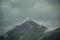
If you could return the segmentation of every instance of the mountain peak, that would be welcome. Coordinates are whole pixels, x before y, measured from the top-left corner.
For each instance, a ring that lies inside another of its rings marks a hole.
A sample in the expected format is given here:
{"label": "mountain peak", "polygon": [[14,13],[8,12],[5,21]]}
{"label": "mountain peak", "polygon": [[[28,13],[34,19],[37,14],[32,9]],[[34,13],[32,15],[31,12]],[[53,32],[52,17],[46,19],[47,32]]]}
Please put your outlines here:
{"label": "mountain peak", "polygon": [[[27,20],[20,25],[16,25],[15,29],[12,30],[8,32],[4,35],[3,36],[7,35],[8,36],[3,39],[5,40],[5,38],[8,40],[17,40],[21,39],[21,40],[25,39],[24,40],[29,40],[29,39],[26,39],[28,36],[30,39],[31,40],[34,40],[32,39],[36,40],[35,39],[35,38],[40,36],[44,33],[47,28],[46,27],[42,25],[42,26],[37,23],[37,21],[31,18],[27,18],[29,19]],[[31,37],[33,36],[33,39]],[[22,35],[22,39],[21,37]],[[26,36],[26,34],[27,34],[27,35]],[[30,35],[31,35],[31,36],[30,37]],[[37,35],[37,36],[36,37],[36,35]]]}
{"label": "mountain peak", "polygon": [[24,23],[28,22],[30,22],[28,23],[33,22],[37,24],[40,25],[40,23],[36,20],[30,17],[29,18],[28,17]]}
{"label": "mountain peak", "polygon": [[26,19],[29,21],[33,21],[33,19],[31,18]]}

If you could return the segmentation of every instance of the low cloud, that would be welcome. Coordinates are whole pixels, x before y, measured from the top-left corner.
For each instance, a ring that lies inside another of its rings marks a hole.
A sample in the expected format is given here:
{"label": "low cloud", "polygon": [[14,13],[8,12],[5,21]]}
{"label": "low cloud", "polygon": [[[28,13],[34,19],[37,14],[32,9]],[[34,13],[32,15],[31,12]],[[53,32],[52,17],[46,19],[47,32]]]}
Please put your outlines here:
{"label": "low cloud", "polygon": [[[60,12],[59,9],[60,9],[60,6],[59,6],[60,1],[59,0],[6,0],[6,1],[3,0],[2,2],[1,9],[0,10],[1,12],[0,13],[1,15],[0,15],[0,21],[1,23],[0,23],[0,28],[3,28],[1,26],[3,26],[6,30],[7,28],[9,29],[8,27],[10,26],[12,28],[13,25],[17,24],[25,20],[26,18],[31,17],[34,19],[40,22],[42,24],[50,27],[59,27],[58,24],[60,22],[58,19],[58,15]],[[2,24],[2,25],[1,25]]]}

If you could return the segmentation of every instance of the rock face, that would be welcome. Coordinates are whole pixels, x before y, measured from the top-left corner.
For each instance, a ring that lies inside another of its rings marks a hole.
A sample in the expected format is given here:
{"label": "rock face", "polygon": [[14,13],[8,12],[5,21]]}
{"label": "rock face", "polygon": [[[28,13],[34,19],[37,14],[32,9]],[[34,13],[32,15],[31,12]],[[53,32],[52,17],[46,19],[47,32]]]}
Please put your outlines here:
{"label": "rock face", "polygon": [[60,28],[57,28],[57,29],[51,32],[50,33],[46,38],[46,36],[41,39],[44,40],[60,40]]}
{"label": "rock face", "polygon": [[18,25],[15,27],[16,28],[8,32],[4,35],[3,35],[2,39],[4,36],[4,39],[2,40],[38,40],[38,36],[39,37],[44,33],[47,28],[45,26],[41,25],[40,25],[33,20],[29,19],[31,20],[28,20],[20,25]]}

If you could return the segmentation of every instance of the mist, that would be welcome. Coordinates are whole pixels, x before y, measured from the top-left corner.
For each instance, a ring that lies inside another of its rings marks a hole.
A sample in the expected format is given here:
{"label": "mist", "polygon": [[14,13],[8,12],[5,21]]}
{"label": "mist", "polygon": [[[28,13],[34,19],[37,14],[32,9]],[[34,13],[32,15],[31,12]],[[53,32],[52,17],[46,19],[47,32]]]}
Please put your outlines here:
{"label": "mist", "polygon": [[60,8],[60,0],[3,0],[1,1],[0,2],[0,33],[4,33],[8,31],[9,30],[13,29],[15,25],[16,25],[22,22],[29,17],[30,17],[36,20],[41,24],[47,26],[49,29],[50,31],[52,27],[53,28],[59,27],[60,19],[59,21],[59,16],[60,10],[59,12]]}

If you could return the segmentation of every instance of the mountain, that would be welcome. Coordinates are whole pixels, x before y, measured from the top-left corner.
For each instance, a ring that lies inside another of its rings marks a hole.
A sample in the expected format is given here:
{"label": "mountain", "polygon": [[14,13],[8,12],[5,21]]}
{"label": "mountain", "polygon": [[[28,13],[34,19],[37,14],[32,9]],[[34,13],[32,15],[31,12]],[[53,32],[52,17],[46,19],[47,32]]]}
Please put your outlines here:
{"label": "mountain", "polygon": [[42,36],[42,39],[39,40],[60,40],[60,28],[57,28],[57,29],[51,32],[45,34],[43,38]]}
{"label": "mountain", "polygon": [[28,20],[20,25],[18,25],[15,27],[16,28],[8,32],[1,37],[0,36],[0,40],[2,38],[5,38],[2,40],[38,40],[40,36],[42,36],[47,28],[45,26],[41,25],[40,25],[33,20],[31,19]]}

